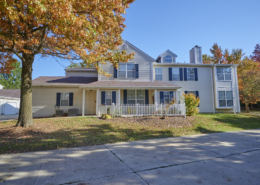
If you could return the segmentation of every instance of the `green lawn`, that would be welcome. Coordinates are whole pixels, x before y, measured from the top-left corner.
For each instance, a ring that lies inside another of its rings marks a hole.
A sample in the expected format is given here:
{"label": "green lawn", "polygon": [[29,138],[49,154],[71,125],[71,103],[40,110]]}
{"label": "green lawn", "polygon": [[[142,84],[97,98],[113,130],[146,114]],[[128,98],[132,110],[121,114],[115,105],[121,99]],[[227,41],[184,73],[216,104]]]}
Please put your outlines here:
{"label": "green lawn", "polygon": [[[56,149],[70,147],[96,145],[126,141],[130,141],[156,138],[181,136],[220,132],[235,131],[260,128],[260,116],[249,114],[199,114],[193,117],[188,117],[186,121],[191,123],[180,127],[173,127],[168,125],[167,119],[158,126],[158,124],[130,122],[126,119],[122,122],[102,120],[95,118],[85,118],[81,117],[67,118],[39,119],[34,119],[34,127],[28,128],[27,129],[14,127],[15,122],[13,121],[4,122],[0,123],[0,137],[1,141],[0,146],[0,154],[11,153]],[[179,121],[183,118],[178,118]]]}

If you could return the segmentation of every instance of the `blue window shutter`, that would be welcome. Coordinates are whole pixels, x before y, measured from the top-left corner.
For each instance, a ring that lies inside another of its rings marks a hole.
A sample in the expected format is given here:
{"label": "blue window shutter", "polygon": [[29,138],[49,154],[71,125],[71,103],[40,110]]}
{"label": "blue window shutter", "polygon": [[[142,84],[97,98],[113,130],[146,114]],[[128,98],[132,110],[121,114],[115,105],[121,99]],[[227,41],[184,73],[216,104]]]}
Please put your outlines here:
{"label": "blue window shutter", "polygon": [[169,68],[169,81],[172,81],[172,68]]}
{"label": "blue window shutter", "polygon": [[188,94],[188,91],[185,91],[185,94]]}
{"label": "blue window shutter", "polygon": [[57,93],[56,104],[56,106],[60,106],[60,99],[61,93]]}
{"label": "blue window shutter", "polygon": [[187,68],[184,68],[184,81],[187,81]]}
{"label": "blue window shutter", "polygon": [[105,91],[101,91],[101,104],[104,105],[106,104],[105,100],[106,92]]}
{"label": "blue window shutter", "polygon": [[195,81],[198,81],[198,72],[197,68],[194,68],[195,76]]}
{"label": "blue window shutter", "polygon": [[[199,91],[196,91],[196,97],[199,97]],[[198,108],[200,105],[201,104],[198,104]]]}
{"label": "blue window shutter", "polygon": [[137,64],[135,64],[135,78],[139,78],[139,65]]}
{"label": "blue window shutter", "polygon": [[73,93],[69,93],[69,106],[73,106]]}
{"label": "blue window shutter", "polygon": [[164,104],[164,92],[162,91],[160,91],[160,103],[163,104]]}
{"label": "blue window shutter", "polygon": [[196,97],[199,97],[199,91],[196,91]]}
{"label": "blue window shutter", "polygon": [[183,81],[183,68],[179,68],[180,81]]}
{"label": "blue window shutter", "polygon": [[172,101],[174,97],[173,92],[174,91],[170,91],[170,103]]}
{"label": "blue window shutter", "polygon": [[114,78],[117,78],[117,69],[118,68],[114,67]]}
{"label": "blue window shutter", "polygon": [[145,104],[148,105],[149,103],[149,94],[148,90],[145,90]]}
{"label": "blue window shutter", "polygon": [[116,104],[116,91],[112,91],[112,103]]}
{"label": "blue window shutter", "polygon": [[124,104],[127,104],[127,90],[122,91],[124,92],[124,96],[123,94],[124,98]]}

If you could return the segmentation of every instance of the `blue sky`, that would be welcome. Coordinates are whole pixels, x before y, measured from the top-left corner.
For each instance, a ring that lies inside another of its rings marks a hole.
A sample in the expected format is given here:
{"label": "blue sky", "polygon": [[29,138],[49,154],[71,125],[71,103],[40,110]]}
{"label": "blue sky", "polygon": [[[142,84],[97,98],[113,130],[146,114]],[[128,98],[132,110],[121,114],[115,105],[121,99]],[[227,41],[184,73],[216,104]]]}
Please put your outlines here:
{"label": "blue sky", "polygon": [[[125,23],[127,27],[122,35],[123,39],[128,41],[136,46],[154,58],[163,52],[168,49],[178,55],[177,62],[189,62],[189,50],[196,45],[202,46],[203,54],[210,54],[209,50],[214,43],[218,43],[224,49],[242,48],[246,55],[250,55],[253,51],[256,44],[260,42],[260,14],[259,10],[260,4],[260,0],[171,0],[136,0],[127,10]],[[58,62],[54,59],[37,57],[33,65],[33,80],[39,76],[65,76],[64,67],[69,65],[69,62],[63,61]]]}

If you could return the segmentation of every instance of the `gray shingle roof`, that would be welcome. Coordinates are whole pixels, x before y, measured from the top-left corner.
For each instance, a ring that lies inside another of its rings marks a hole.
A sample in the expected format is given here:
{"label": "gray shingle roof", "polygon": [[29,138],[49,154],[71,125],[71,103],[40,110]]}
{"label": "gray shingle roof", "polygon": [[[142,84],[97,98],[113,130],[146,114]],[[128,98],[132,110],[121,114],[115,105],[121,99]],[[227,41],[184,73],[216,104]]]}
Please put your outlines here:
{"label": "gray shingle roof", "polygon": [[33,80],[32,84],[35,85],[48,85],[46,84],[53,85],[68,85],[72,84],[76,85],[78,84],[80,85],[85,84],[89,84],[89,83],[97,81],[99,79],[96,77],[70,77],[72,76],[59,77],[41,76]]}
{"label": "gray shingle roof", "polygon": [[20,98],[20,89],[0,89],[0,96],[14,98]]}
{"label": "gray shingle roof", "polygon": [[85,68],[81,67],[83,68],[68,68],[64,70],[67,71],[90,71],[97,72],[97,69],[95,68]]}
{"label": "gray shingle roof", "polygon": [[161,88],[165,87],[169,87],[176,88],[180,86],[174,85],[160,81],[152,81],[154,82],[148,81],[102,81],[98,81],[98,78],[94,77],[73,77],[69,76],[63,77],[51,77],[43,76],[37,78],[33,80],[33,86],[48,85],[52,85],[56,86],[61,85],[77,85],[80,87],[108,87],[106,88],[116,87],[120,88],[127,87],[161,87]]}

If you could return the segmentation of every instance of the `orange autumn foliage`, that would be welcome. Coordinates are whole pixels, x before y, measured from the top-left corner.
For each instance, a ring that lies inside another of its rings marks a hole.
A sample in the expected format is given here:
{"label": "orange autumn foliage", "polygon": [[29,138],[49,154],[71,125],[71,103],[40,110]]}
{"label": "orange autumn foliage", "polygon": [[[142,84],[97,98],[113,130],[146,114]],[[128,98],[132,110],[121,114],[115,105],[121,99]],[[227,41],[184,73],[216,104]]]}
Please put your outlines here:
{"label": "orange autumn foliage", "polygon": [[0,0],[0,52],[1,56],[0,65],[2,71],[9,72],[14,55],[18,57],[22,63],[21,88],[21,96],[19,118],[16,126],[28,127],[33,125],[32,114],[32,66],[36,55],[57,57],[70,60],[78,60],[84,66],[93,66],[98,69],[99,73],[106,76],[111,76],[99,68],[99,64],[104,64],[110,61],[116,68],[119,62],[127,62],[134,57],[134,53],[127,54],[125,50],[121,51],[117,49],[123,42],[121,34],[125,28],[124,22],[125,20],[122,15],[134,0]]}
{"label": "orange autumn foliage", "polygon": [[126,62],[133,57],[133,54],[127,55],[124,51],[120,52],[115,49],[123,42],[121,35],[125,27],[122,15],[129,6],[134,0],[53,0],[0,0],[0,51],[2,54],[0,64],[6,66],[4,70],[9,71],[9,63],[13,62],[12,58],[14,54],[24,61],[24,55],[33,55],[41,54],[43,57],[49,55],[66,59],[75,60],[81,60],[85,65],[92,64],[99,69],[99,72],[104,75],[109,75],[102,71],[97,64],[98,60],[102,65],[107,61],[112,62],[116,67],[119,61]]}

